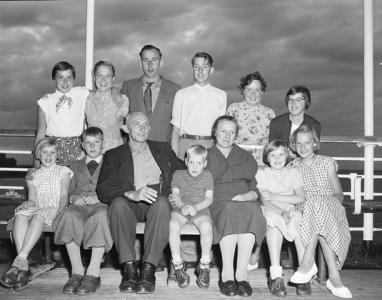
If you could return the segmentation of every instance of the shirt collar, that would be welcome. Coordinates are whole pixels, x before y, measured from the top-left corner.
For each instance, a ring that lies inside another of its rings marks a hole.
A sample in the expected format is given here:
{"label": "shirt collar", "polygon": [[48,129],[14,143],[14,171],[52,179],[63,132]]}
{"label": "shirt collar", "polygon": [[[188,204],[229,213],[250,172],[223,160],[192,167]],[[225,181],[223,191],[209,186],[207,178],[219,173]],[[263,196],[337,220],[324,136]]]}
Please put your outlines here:
{"label": "shirt collar", "polygon": [[154,89],[156,88],[160,88],[161,84],[161,77],[160,75],[156,81],[153,81],[155,82],[149,80],[143,76],[142,78],[143,84],[143,85],[146,89],[147,83],[148,82],[153,82],[152,88]]}
{"label": "shirt collar", "polygon": [[97,162],[99,164],[101,163],[103,156],[104,155],[102,155],[98,156],[99,157],[93,159],[87,156],[86,157],[86,164],[87,164],[91,161],[93,160]]}
{"label": "shirt collar", "polygon": [[206,89],[212,86],[211,85],[209,82],[207,85],[202,86],[196,83],[194,83],[194,87],[201,90]]}
{"label": "shirt collar", "polygon": [[69,96],[67,97],[71,97],[72,92],[73,88],[71,90],[65,94],[60,91],[56,89],[56,92],[59,98],[64,95]]}

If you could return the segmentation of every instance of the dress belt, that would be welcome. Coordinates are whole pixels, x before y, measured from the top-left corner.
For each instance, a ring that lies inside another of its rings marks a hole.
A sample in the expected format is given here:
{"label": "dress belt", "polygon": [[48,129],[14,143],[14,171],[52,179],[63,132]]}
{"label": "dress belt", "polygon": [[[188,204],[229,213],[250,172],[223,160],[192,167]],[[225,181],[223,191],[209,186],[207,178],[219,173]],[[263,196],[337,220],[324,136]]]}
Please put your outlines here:
{"label": "dress belt", "polygon": [[189,139],[200,140],[212,140],[212,137],[210,136],[203,136],[195,135],[183,134],[182,133],[181,138]]}

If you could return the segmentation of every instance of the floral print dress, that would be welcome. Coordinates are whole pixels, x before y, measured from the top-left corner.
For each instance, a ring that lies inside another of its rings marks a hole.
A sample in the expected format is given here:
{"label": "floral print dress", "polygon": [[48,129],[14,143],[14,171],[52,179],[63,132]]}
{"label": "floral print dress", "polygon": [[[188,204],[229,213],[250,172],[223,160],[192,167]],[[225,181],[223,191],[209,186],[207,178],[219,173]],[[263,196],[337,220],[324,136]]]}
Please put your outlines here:
{"label": "floral print dress", "polygon": [[[235,143],[239,145],[253,145],[264,146],[268,143],[270,123],[275,116],[275,114],[273,110],[260,104],[255,106],[249,104],[245,101],[233,103],[227,108],[227,115],[233,116],[239,125],[239,131]],[[265,165],[262,160],[263,149],[251,149],[250,151],[260,167]]]}

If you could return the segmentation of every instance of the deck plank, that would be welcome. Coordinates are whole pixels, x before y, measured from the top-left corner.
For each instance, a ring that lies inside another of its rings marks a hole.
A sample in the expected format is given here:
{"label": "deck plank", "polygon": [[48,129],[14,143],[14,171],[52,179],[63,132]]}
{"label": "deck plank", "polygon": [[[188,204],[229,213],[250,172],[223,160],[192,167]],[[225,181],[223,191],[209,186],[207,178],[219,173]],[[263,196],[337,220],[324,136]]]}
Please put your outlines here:
{"label": "deck plank", "polygon": [[[195,281],[194,269],[189,269],[188,273],[191,277],[191,285],[185,289],[181,289],[173,282],[167,285],[167,272],[157,272],[156,276],[157,280],[156,289],[155,293],[150,295],[143,295],[120,293],[118,288],[121,278],[120,271],[112,268],[104,268],[100,271],[102,280],[101,288],[94,294],[83,299],[103,299],[156,299],[160,300],[169,299],[195,300],[196,299],[219,299],[223,298],[218,289],[218,271],[215,267],[211,271],[211,284],[209,289],[203,290],[198,288]],[[62,288],[68,277],[68,271],[64,268],[56,268],[43,274],[30,283],[30,286],[25,290],[18,292],[0,287],[0,299],[34,299],[38,300],[49,299],[73,299],[73,296],[66,295],[62,293]],[[382,270],[343,270],[341,272],[344,283],[350,288],[353,294],[353,299],[382,299]],[[253,298],[268,300],[269,299],[275,299],[275,297],[271,296],[267,287],[266,269],[258,269],[249,273],[249,281],[254,290]],[[329,299],[340,299],[333,296],[325,289],[312,285],[312,295],[305,298],[316,300]],[[288,299],[297,299],[295,288],[291,286],[287,286]],[[284,270],[285,279],[288,280],[292,274],[292,270]],[[1,274],[5,268],[5,264],[0,267]]]}

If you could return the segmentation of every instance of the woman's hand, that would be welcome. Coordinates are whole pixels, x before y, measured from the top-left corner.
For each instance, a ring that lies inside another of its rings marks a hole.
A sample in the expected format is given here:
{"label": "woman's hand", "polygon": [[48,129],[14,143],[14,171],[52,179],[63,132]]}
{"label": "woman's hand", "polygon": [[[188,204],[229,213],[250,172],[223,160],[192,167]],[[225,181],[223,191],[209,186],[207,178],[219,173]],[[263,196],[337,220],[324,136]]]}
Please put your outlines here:
{"label": "woman's hand", "polygon": [[239,194],[233,197],[232,200],[233,201],[252,201],[257,200],[258,196],[256,192],[252,191],[250,191],[248,192],[243,194]]}
{"label": "woman's hand", "polygon": [[267,191],[262,191],[261,194],[261,199],[264,201],[269,201],[273,200],[274,193],[272,193],[266,190]]}
{"label": "woman's hand", "polygon": [[24,202],[20,205],[17,207],[16,206],[15,212],[19,211],[20,210],[28,209],[28,208],[36,206],[36,203],[33,201],[26,201]]}
{"label": "woman's hand", "polygon": [[282,216],[286,224],[288,224],[291,220],[291,215],[290,211],[283,211]]}

